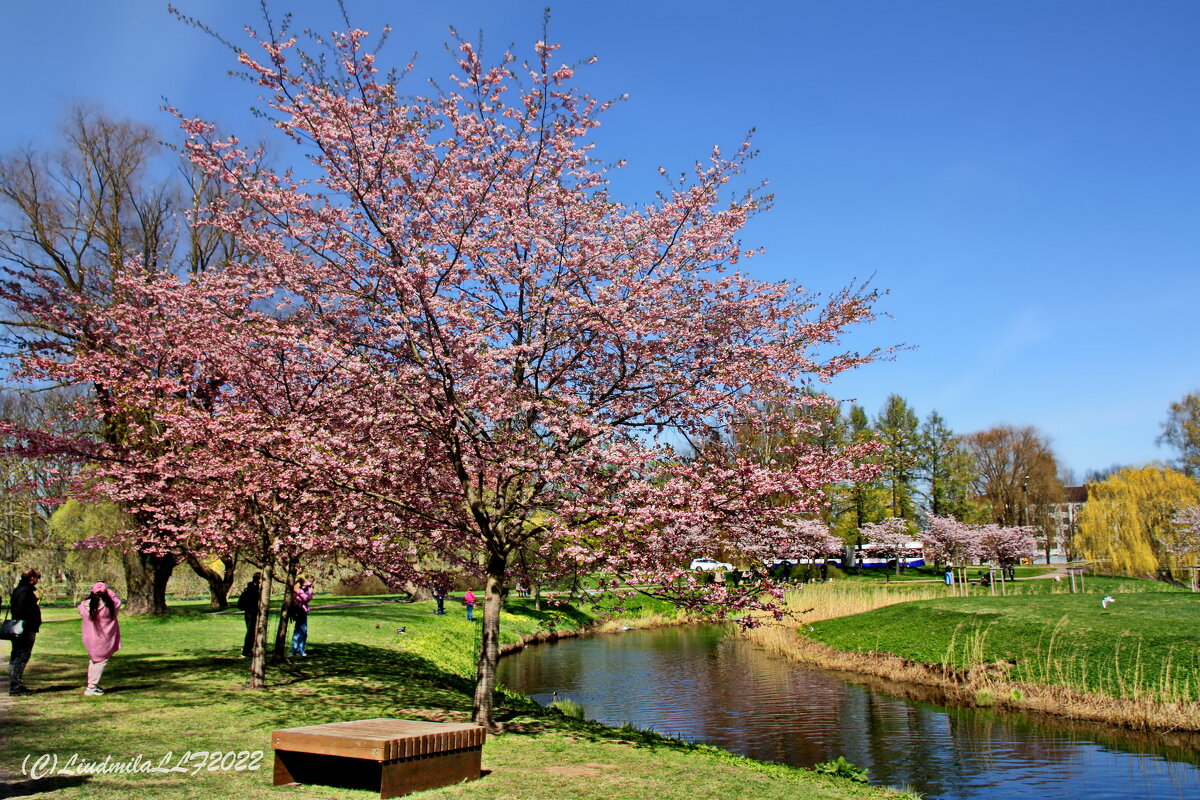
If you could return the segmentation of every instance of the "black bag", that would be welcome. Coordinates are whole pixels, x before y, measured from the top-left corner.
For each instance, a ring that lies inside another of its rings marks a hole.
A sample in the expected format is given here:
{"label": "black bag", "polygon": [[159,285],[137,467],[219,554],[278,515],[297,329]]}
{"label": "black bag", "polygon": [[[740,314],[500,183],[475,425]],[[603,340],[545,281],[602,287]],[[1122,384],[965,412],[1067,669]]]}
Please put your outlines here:
{"label": "black bag", "polygon": [[24,631],[24,624],[23,620],[11,619],[8,618],[8,613],[6,612],[4,621],[0,625],[0,640],[13,640],[21,636]]}

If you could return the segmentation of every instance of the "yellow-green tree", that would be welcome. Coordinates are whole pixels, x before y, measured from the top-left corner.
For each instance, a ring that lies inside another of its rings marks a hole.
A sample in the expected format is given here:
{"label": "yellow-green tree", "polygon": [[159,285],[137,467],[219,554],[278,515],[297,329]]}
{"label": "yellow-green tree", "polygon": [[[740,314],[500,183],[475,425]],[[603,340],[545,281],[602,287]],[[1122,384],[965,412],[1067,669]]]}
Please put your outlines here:
{"label": "yellow-green tree", "polygon": [[1153,574],[1157,569],[1177,566],[1177,557],[1171,552],[1180,533],[1171,518],[1185,507],[1200,504],[1200,482],[1172,469],[1160,467],[1120,470],[1103,481],[1088,487],[1088,502],[1080,514],[1077,547],[1084,558],[1102,561],[1110,571],[1128,574]]}

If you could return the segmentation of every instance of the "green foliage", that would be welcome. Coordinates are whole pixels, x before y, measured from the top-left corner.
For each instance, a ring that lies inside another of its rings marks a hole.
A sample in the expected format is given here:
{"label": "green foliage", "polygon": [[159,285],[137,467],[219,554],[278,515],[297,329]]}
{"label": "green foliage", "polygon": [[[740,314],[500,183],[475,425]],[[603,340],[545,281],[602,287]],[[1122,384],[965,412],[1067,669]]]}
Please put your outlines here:
{"label": "green foliage", "polygon": [[812,770],[820,774],[835,776],[857,782],[866,783],[868,779],[868,772],[865,768],[861,768],[846,760],[844,756],[839,755],[836,759],[820,762],[812,766]]}
{"label": "green foliage", "polygon": [[585,710],[582,705],[568,698],[556,700],[549,704],[548,708],[556,711],[567,717],[581,720],[585,718]]}

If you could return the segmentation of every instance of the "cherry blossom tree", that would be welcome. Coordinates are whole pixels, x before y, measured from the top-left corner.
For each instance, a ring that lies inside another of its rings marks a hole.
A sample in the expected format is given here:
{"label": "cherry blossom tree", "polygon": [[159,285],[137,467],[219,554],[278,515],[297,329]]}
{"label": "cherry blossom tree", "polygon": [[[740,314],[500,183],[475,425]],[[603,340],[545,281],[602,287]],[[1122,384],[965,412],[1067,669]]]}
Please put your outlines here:
{"label": "cherry blossom tree", "polygon": [[[683,567],[698,552],[770,553],[798,541],[792,519],[821,512],[824,487],[864,476],[857,447],[812,448],[814,414],[777,413],[817,403],[802,387],[876,358],[837,346],[843,329],[870,320],[873,291],[852,288],[822,299],[788,283],[764,283],[732,270],[752,253],[735,238],[746,221],[770,200],[758,192],[730,193],[752,152],[747,141],[729,158],[717,150],[647,204],[629,207],[612,196],[589,139],[607,105],[574,88],[574,68],[554,63],[556,46],[539,42],[529,63],[507,54],[490,67],[462,41],[450,90],[406,100],[395,77],[383,74],[362,30],[331,35],[326,59],[301,52],[288,30],[272,27],[237,57],[261,90],[279,131],[309,162],[295,171],[281,171],[205,121],[179,116],[191,162],[203,175],[223,182],[231,200],[196,217],[196,226],[236,238],[246,255],[218,269],[186,277],[154,275],[121,284],[124,307],[110,310],[109,334],[139,346],[106,348],[99,356],[33,362],[30,370],[109,376],[122,402],[153,412],[128,441],[154,443],[142,454],[100,453],[95,490],[177,520],[180,547],[252,547],[265,560],[292,546],[335,547],[358,553],[391,576],[417,578],[422,568],[471,570],[486,582],[474,717],[491,725],[502,598],[526,547],[537,547],[542,575],[601,571],[614,591],[636,586],[692,610],[719,615],[778,609],[779,587],[705,584]],[[728,448],[691,446],[730,439],[733,426],[755,418],[784,434],[776,459],[766,464]]]}
{"label": "cherry blossom tree", "polygon": [[961,522],[953,517],[941,517],[935,516],[930,518],[928,528],[924,533],[922,539],[926,555],[938,562],[942,561],[959,566],[974,561],[979,555],[979,538],[976,526]]}
{"label": "cherry blossom tree", "polygon": [[896,573],[900,573],[903,560],[907,551],[907,545],[912,539],[912,534],[908,521],[895,517],[889,517],[878,523],[866,523],[859,530],[867,549],[887,559],[894,558],[896,562]]}
{"label": "cherry blossom tree", "polygon": [[1169,551],[1179,556],[1185,566],[1192,567],[1190,577],[1193,591],[1200,591],[1200,569],[1195,568],[1195,564],[1187,564],[1184,557],[1190,556],[1193,563],[1200,552],[1200,506],[1189,506],[1179,511],[1171,518],[1176,530],[1176,535],[1168,545]]}
{"label": "cherry blossom tree", "polygon": [[979,552],[981,557],[1000,565],[1013,564],[1024,558],[1032,558],[1037,552],[1036,528],[1029,526],[1004,526],[993,524],[979,526],[977,530],[980,545]]}
{"label": "cherry blossom tree", "polygon": [[1178,534],[1168,546],[1170,551],[1179,555],[1192,555],[1200,553],[1200,506],[1189,506],[1179,511],[1171,518]]}

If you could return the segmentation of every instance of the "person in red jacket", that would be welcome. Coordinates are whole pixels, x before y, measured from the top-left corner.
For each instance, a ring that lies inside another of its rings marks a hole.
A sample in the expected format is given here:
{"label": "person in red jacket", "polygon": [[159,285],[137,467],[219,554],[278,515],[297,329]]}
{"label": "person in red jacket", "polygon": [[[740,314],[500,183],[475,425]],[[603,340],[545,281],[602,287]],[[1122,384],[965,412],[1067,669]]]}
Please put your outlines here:
{"label": "person in red jacket", "polygon": [[468,589],[464,596],[464,601],[466,608],[467,620],[473,620],[473,610],[476,600],[474,593]]}

